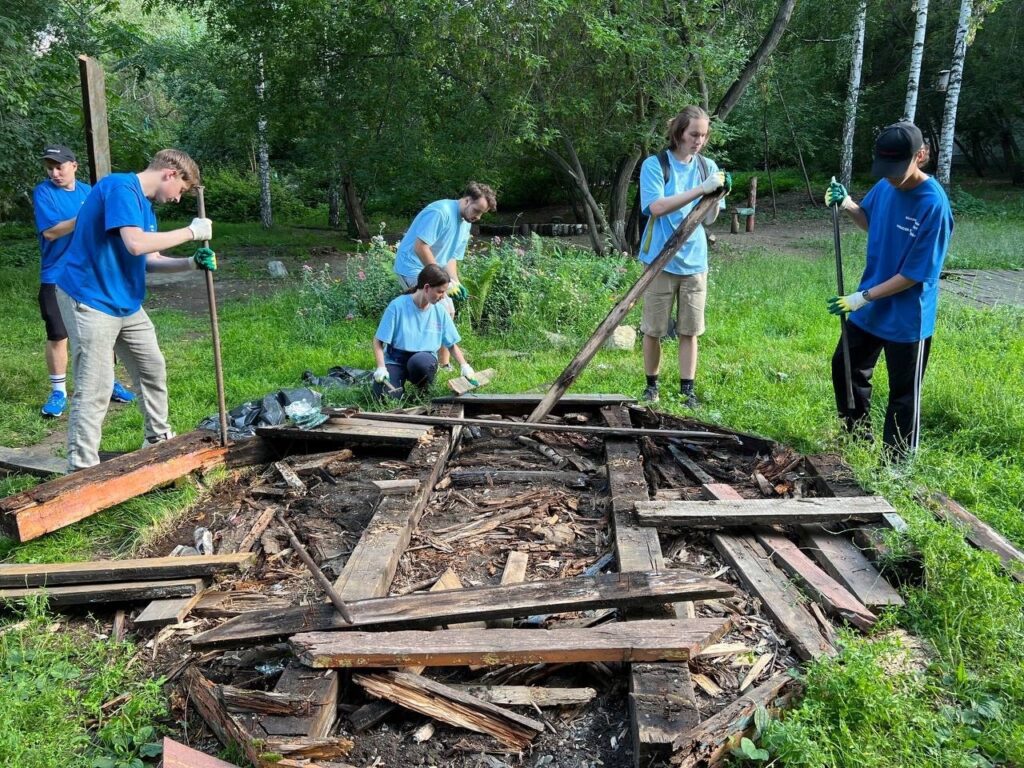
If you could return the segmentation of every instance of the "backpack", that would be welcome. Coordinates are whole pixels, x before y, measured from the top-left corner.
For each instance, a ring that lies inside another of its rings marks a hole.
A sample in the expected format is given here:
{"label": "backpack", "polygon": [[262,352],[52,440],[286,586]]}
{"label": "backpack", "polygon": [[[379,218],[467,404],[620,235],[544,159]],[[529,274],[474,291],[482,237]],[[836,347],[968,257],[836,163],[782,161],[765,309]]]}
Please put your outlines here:
{"label": "backpack", "polygon": [[[640,190],[638,184],[636,203],[639,214],[639,222],[642,241],[640,253],[645,254],[649,251],[653,233],[653,223],[650,219],[657,219],[657,216],[651,217],[644,214],[640,202]],[[665,148],[657,153],[663,176],[663,182],[667,184],[670,177],[670,164],[668,156],[669,149]],[[698,164],[698,173],[701,184],[709,177],[709,170],[706,159],[700,153],[696,157]]]}

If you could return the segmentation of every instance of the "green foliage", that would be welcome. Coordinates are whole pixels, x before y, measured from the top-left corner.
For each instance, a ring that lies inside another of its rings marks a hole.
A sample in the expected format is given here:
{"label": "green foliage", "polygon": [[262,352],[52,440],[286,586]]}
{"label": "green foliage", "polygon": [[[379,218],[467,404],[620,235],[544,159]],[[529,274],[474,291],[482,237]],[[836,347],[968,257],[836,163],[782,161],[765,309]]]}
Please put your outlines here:
{"label": "green foliage", "polygon": [[[260,202],[259,180],[255,174],[239,172],[228,167],[215,167],[203,170],[203,178],[207,216],[215,221],[242,222],[259,220]],[[301,218],[305,212],[305,206],[291,187],[276,177],[271,180],[271,198],[275,221],[286,222]]]}

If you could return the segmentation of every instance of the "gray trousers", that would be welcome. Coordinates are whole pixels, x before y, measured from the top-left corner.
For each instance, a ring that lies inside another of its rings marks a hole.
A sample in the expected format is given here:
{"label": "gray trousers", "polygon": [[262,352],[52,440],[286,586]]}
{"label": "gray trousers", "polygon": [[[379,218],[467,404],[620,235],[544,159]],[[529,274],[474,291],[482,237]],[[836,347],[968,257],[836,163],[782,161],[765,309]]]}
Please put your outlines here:
{"label": "gray trousers", "polygon": [[123,362],[130,375],[144,422],[146,441],[170,435],[165,361],[158,345],[154,326],[144,309],[126,317],[114,317],[75,300],[57,287],[58,304],[69,338],[74,386],[69,412],[67,453],[69,472],[98,464],[103,421],[108,410],[114,379],[114,355]]}

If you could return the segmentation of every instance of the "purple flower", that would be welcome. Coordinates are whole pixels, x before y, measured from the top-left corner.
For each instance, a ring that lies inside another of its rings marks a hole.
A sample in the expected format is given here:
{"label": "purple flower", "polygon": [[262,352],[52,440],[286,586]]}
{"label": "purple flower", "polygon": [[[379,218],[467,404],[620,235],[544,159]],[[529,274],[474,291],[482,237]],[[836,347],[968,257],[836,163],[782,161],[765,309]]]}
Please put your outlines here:
{"label": "purple flower", "polygon": [[366,279],[366,276],[364,271],[363,270],[359,270],[357,274],[357,278],[362,281]]}

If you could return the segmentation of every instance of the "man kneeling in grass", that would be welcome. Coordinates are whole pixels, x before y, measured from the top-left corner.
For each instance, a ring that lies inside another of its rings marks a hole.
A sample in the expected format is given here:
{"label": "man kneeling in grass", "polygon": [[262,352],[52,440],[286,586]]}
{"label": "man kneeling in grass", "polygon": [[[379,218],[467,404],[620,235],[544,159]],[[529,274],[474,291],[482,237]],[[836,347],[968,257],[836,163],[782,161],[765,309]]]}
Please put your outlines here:
{"label": "man kneeling in grass", "polygon": [[147,272],[177,272],[193,269],[216,270],[216,256],[209,248],[199,248],[192,257],[168,258],[159,252],[187,242],[212,239],[212,221],[196,217],[188,227],[159,233],[152,204],[179,200],[182,194],[200,183],[199,170],[194,161],[181,150],[167,149],[158,152],[143,172],[110,174],[98,182],[80,209],[72,241],[62,261],[56,281],[58,306],[70,341],[75,390],[71,402],[68,429],[68,467],[70,472],[98,464],[102,425],[109,404],[114,378],[114,353],[124,363],[132,379],[144,423],[145,442],[150,445],[173,436],[169,418],[165,360],[157,343],[154,325],[142,307]]}
{"label": "man kneeling in grass", "polygon": [[376,398],[382,398],[385,392],[393,399],[400,399],[405,394],[404,385],[408,382],[423,391],[433,383],[438,367],[437,351],[442,348],[451,351],[461,366],[461,375],[469,379],[474,376],[474,369],[467,363],[458,343],[461,338],[451,317],[440,302],[445,298],[451,279],[449,273],[436,264],[431,264],[420,270],[414,285],[388,305],[377,328],[373,342],[376,369],[373,375],[373,393]]}

